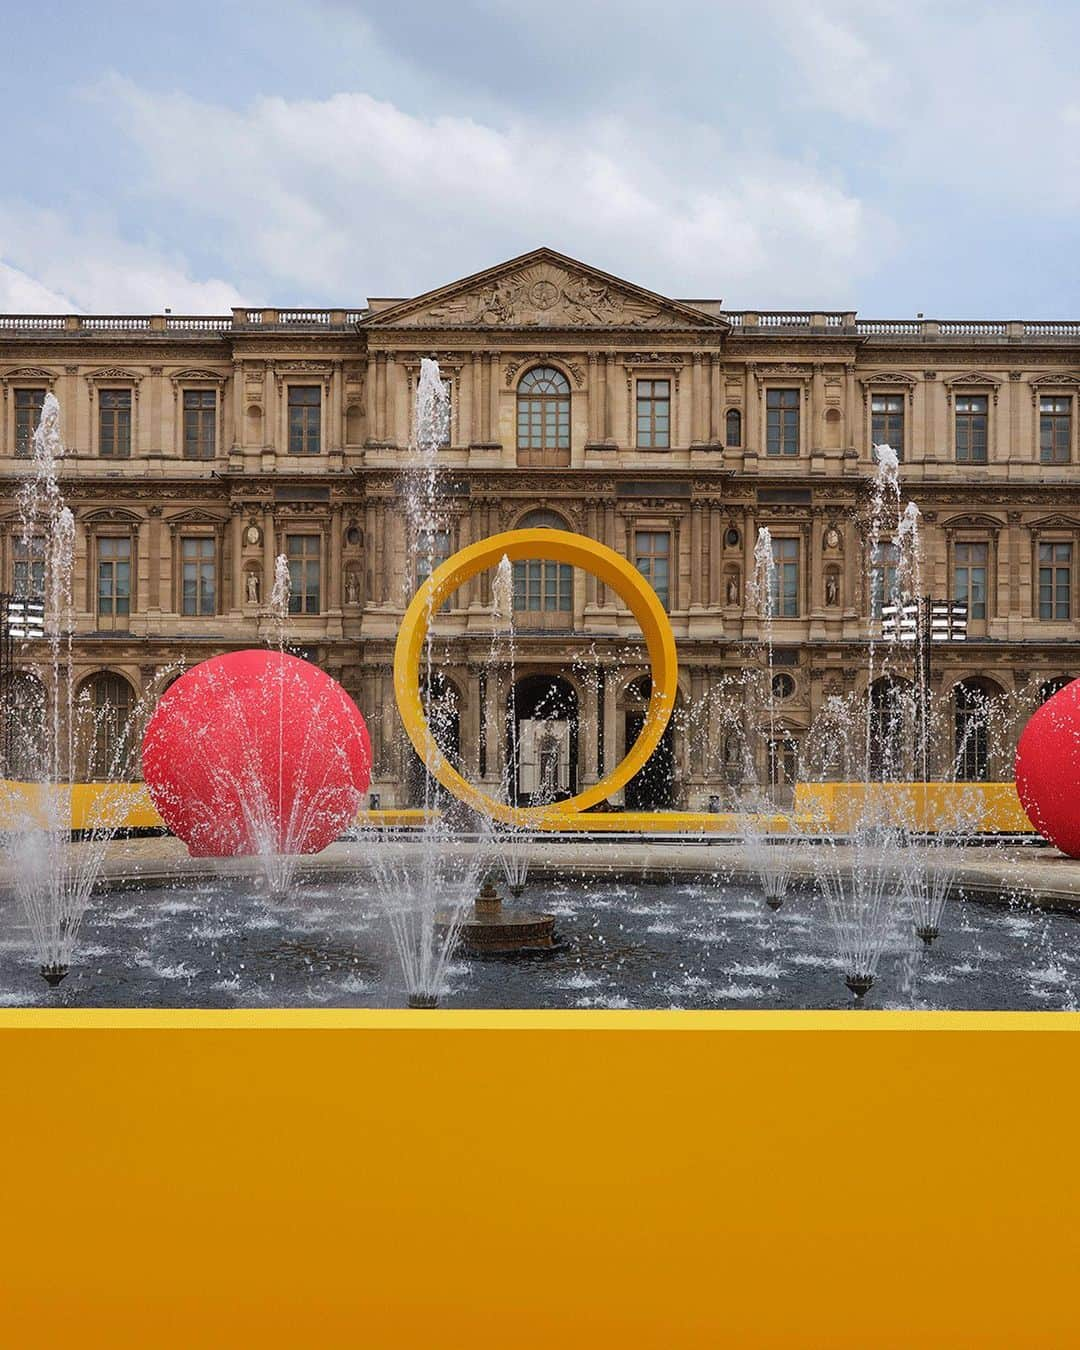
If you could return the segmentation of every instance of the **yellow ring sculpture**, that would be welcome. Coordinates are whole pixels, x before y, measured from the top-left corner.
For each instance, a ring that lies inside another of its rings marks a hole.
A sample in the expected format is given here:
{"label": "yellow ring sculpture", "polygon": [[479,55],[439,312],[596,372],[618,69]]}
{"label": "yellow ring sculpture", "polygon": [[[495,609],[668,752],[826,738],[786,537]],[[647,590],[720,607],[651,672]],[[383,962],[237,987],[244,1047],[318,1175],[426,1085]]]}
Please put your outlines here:
{"label": "yellow ring sculpture", "polygon": [[[539,828],[557,828],[567,815],[583,811],[621,789],[643,767],[660,742],[673,710],[677,688],[677,661],[675,641],[665,609],[644,576],[624,558],[607,547],[581,534],[544,528],[503,532],[465,547],[441,564],[416,592],[404,616],[395,647],[394,664],[395,696],[404,727],[417,753],[443,787],[464,802],[502,822]],[[512,562],[540,559],[580,567],[611,588],[631,610],[644,637],[651,668],[652,690],[643,728],[623,760],[596,784],[570,798],[548,807],[520,808],[501,803],[466,781],[441,754],[426,719],[420,688],[420,670],[430,622],[449,595],[477,574],[498,565],[504,555]]]}

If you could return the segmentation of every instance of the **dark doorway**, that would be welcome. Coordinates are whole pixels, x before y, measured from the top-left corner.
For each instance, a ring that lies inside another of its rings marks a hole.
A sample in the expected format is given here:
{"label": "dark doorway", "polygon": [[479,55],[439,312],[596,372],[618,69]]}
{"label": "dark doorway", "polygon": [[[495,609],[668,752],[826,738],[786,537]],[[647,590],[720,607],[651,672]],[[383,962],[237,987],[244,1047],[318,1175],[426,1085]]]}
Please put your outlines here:
{"label": "dark doorway", "polygon": [[578,703],[576,691],[564,678],[555,675],[538,674],[523,677],[514,685],[507,723],[507,763],[513,766],[514,801],[525,806],[563,799],[576,794],[578,778]]}
{"label": "dark doorway", "polygon": [[[626,810],[644,811],[673,809],[674,804],[674,783],[675,771],[673,729],[670,721],[659,744],[641,770],[627,783],[624,792]],[[626,712],[625,725],[627,751],[631,748],[644,726],[646,713],[637,711]]]}
{"label": "dark doorway", "polygon": [[[675,777],[674,724],[673,720],[668,723],[661,741],[641,770],[630,781],[624,790],[624,802],[627,810],[671,810],[675,804]],[[628,753],[644,726],[653,683],[647,674],[633,681],[626,690],[625,749]]]}

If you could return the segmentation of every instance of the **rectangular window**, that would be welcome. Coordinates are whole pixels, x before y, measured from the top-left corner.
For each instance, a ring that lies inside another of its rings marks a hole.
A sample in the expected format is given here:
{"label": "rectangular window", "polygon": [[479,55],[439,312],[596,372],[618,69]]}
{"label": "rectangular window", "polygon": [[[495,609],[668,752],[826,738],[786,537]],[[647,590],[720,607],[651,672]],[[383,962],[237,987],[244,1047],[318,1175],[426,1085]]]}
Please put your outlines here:
{"label": "rectangular window", "polygon": [[967,604],[968,620],[985,620],[987,616],[987,572],[989,545],[985,543],[956,543],[955,548],[954,571],[954,601]]}
{"label": "rectangular window", "polygon": [[572,587],[573,569],[570,565],[538,560],[514,563],[514,609],[518,612],[555,612],[569,614],[572,610]]}
{"label": "rectangular window", "polygon": [[104,389],[99,391],[99,452],[102,457],[131,457],[131,413],[132,395],[130,389]]}
{"label": "rectangular window", "polygon": [[798,389],[768,389],[766,396],[767,426],[767,455],[797,455],[799,451],[799,428],[800,394]]}
{"label": "rectangular window", "polygon": [[636,410],[637,446],[641,448],[670,448],[670,382],[666,379],[638,379],[636,386],[637,391]]}
{"label": "rectangular window", "polygon": [[987,463],[988,425],[988,399],[986,395],[956,397],[955,424],[956,462]]}
{"label": "rectangular window", "polygon": [[1072,398],[1056,396],[1040,398],[1040,459],[1043,464],[1065,464],[1071,461],[1071,436]]}
{"label": "rectangular window", "polygon": [[290,385],[288,391],[288,425],[289,431],[288,450],[289,454],[312,455],[320,453],[321,418],[321,386],[298,386]]}
{"label": "rectangular window", "polygon": [[213,616],[216,612],[216,541],[212,538],[183,538],[181,542],[182,566],[182,614],[186,616]]}
{"label": "rectangular window", "polygon": [[799,541],[794,539],[773,539],[772,544],[774,571],[771,597],[773,616],[782,618],[799,617]]}
{"label": "rectangular window", "polygon": [[97,540],[98,573],[97,602],[97,612],[99,619],[109,620],[121,626],[130,614],[131,588],[131,537],[102,537]]}
{"label": "rectangular window", "polygon": [[321,541],[318,535],[287,535],[286,541],[290,580],[289,613],[294,614],[320,614]]}
{"label": "rectangular window", "polygon": [[183,456],[188,459],[214,459],[216,445],[216,410],[217,398],[215,390],[185,390],[183,394]]}
{"label": "rectangular window", "polygon": [[1071,619],[1072,577],[1072,544],[1068,542],[1051,542],[1039,544],[1039,619],[1055,621]]}
{"label": "rectangular window", "polygon": [[44,399],[46,392],[45,388],[18,388],[14,390],[15,408],[15,453],[17,457],[31,457],[33,452],[33,434],[40,422]]}
{"label": "rectangular window", "polygon": [[417,538],[416,553],[416,585],[420,584],[443,562],[451,555],[451,536],[449,531],[444,529],[422,530]]}
{"label": "rectangular window", "polygon": [[16,600],[42,602],[45,595],[45,539],[39,535],[27,541],[20,537],[15,537],[13,549],[13,592]]}
{"label": "rectangular window", "polygon": [[897,544],[891,541],[880,541],[875,548],[871,562],[871,613],[874,618],[880,618],[883,606],[898,604],[898,570],[899,552]]}
{"label": "rectangular window", "polygon": [[670,596],[670,534],[666,531],[641,530],[635,532],[635,565],[652,586],[665,609],[669,608]]}
{"label": "rectangular window", "polygon": [[871,402],[871,412],[872,422],[871,437],[873,445],[889,445],[896,454],[898,459],[903,459],[904,431],[904,395],[873,395]]}

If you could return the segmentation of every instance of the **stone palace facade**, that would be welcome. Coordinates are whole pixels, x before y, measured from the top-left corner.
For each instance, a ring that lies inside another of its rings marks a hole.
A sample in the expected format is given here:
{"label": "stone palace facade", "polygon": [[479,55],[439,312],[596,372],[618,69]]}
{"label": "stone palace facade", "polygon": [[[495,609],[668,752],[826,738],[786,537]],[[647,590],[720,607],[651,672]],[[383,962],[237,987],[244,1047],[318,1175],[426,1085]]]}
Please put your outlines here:
{"label": "stone palace facade", "polygon": [[[629,805],[714,805],[727,780],[712,689],[736,687],[761,632],[749,586],[757,528],[769,526],[778,572],[775,642],[779,722],[788,748],[773,769],[790,777],[804,735],[827,696],[863,688],[875,585],[886,585],[894,544],[868,557],[866,519],[876,443],[889,442],[901,455],[903,493],[922,509],[924,592],[968,604],[968,639],[934,652],[933,689],[963,704],[966,689],[1033,705],[1055,681],[1080,673],[1080,323],[865,320],[850,312],[729,313],[718,300],[671,300],[544,248],[414,299],[373,299],[357,309],[237,309],[228,317],[0,316],[0,562],[5,590],[32,594],[41,563],[21,545],[13,493],[28,471],[29,438],[46,390],[60,398],[67,451],[62,487],[77,519],[76,658],[91,698],[124,713],[165,666],[267,641],[274,557],[288,555],[293,583],[290,641],[347,687],[370,722],[377,761],[373,789],[384,807],[417,796],[416,766],[401,741],[392,691],[391,658],[401,615],[430,550],[439,557],[495,531],[535,523],[581,531],[625,554],[647,573],[670,612],[680,654],[682,713],[662,751],[662,773],[646,774]],[[542,564],[519,566],[517,680],[525,715],[547,703],[573,727],[561,770],[579,788],[621,757],[646,705],[643,656],[631,618],[593,578]],[[454,706],[448,734],[466,775],[492,785],[500,770],[507,670],[489,667],[489,578],[468,585],[440,625],[449,661],[436,695]],[[414,388],[422,357],[436,356],[452,394],[443,506],[434,540],[411,540],[402,498]],[[987,748],[971,775],[1009,776],[1007,754]],[[35,652],[17,655],[26,680]]]}

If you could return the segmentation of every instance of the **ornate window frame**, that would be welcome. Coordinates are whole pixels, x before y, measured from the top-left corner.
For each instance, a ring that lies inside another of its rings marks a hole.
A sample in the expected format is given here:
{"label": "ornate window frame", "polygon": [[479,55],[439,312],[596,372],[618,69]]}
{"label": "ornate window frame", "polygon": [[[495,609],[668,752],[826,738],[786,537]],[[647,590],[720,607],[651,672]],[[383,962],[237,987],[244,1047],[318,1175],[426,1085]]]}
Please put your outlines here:
{"label": "ornate window frame", "polygon": [[45,367],[24,366],[11,368],[0,375],[0,456],[15,456],[15,401],[13,392],[15,388],[40,388],[43,384],[48,392],[54,392],[59,375]]}
{"label": "ornate window frame", "polygon": [[[747,443],[746,420],[743,427],[744,450],[756,449],[760,464],[796,464],[808,458],[811,451],[810,408],[814,374],[812,365],[791,364],[755,366],[753,376],[756,382],[758,446],[750,447]],[[795,455],[768,455],[767,397],[769,390],[797,388],[799,392],[799,444]]]}
{"label": "ornate window frame", "polygon": [[[173,456],[189,463],[212,463],[221,457],[226,443],[225,407],[226,401],[225,392],[229,375],[202,368],[188,368],[175,371],[169,377],[173,392]],[[210,459],[186,460],[184,454],[184,418],[183,397],[184,391],[214,389],[216,394],[214,455]]]}
{"label": "ornate window frame", "polygon": [[910,462],[913,456],[913,435],[915,390],[922,384],[918,378],[905,371],[878,371],[859,377],[863,404],[863,443],[866,448],[865,458],[873,460],[872,405],[875,395],[905,397],[903,444],[900,448],[900,458],[902,462]]}
{"label": "ornate window frame", "polygon": [[100,459],[100,416],[98,398],[102,390],[129,388],[131,393],[131,426],[129,459],[134,459],[141,456],[139,401],[140,384],[145,377],[139,373],[123,367],[106,367],[88,371],[85,376],[89,401],[90,455]]}
{"label": "ornate window frame", "polygon": [[[1080,453],[1080,431],[1078,425],[1080,406],[1080,377],[1063,372],[1046,372],[1031,379],[1033,461],[1038,466],[1053,469],[1066,469],[1076,464]],[[1041,464],[1041,399],[1043,397],[1070,397],[1071,403],[1069,460],[1063,464]]]}
{"label": "ornate window frame", "polygon": [[957,460],[955,397],[957,393],[977,396],[984,394],[987,398],[987,445],[986,466],[995,463],[997,458],[997,411],[1000,389],[1003,382],[1000,378],[978,371],[972,371],[949,376],[943,380],[946,396],[947,420],[947,442],[949,450],[949,463],[962,469],[981,466],[981,461],[961,461]]}
{"label": "ornate window frame", "polygon": [[[1075,625],[1080,613],[1080,518],[1060,513],[1050,515],[1027,523],[1030,536],[1031,593],[1030,618],[1035,623],[1056,625]],[[1070,617],[1064,620],[1039,618],[1039,545],[1046,543],[1070,543],[1072,547],[1071,572]]]}
{"label": "ornate window frame", "polygon": [[[171,579],[171,613],[182,621],[186,619],[204,619],[220,616],[225,610],[223,602],[225,588],[224,543],[228,518],[196,509],[179,512],[165,521],[170,537]],[[213,616],[201,615],[183,615],[182,610],[183,597],[182,544],[183,538],[213,538],[215,542],[214,556],[215,570],[215,608]]]}

